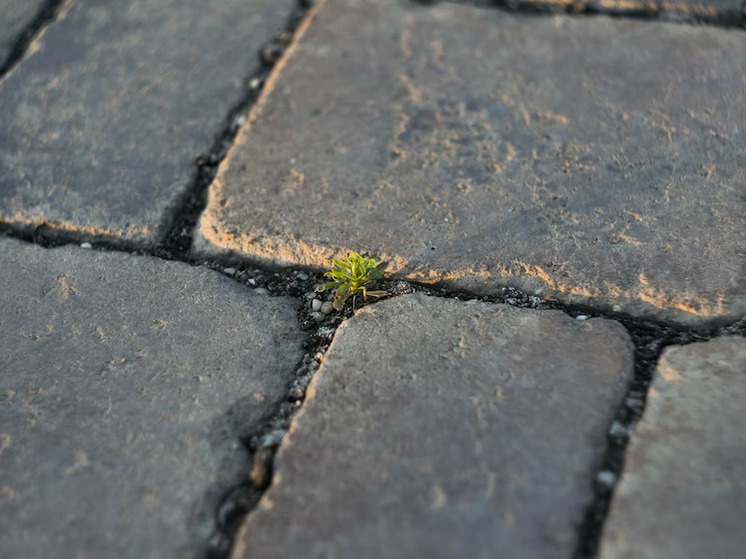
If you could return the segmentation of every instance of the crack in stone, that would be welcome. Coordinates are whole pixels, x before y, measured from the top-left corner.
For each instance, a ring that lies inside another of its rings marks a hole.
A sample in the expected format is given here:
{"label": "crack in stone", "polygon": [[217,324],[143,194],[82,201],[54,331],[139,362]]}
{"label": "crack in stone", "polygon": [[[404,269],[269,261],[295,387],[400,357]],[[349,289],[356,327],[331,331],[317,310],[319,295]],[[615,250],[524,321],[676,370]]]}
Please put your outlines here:
{"label": "crack in stone", "polygon": [[22,60],[28,51],[32,50],[34,41],[38,39],[47,27],[59,19],[64,16],[65,10],[62,8],[67,8],[73,0],[47,0],[33,19],[21,32],[16,40],[7,57],[4,61],[0,61],[0,82],[15,69]]}

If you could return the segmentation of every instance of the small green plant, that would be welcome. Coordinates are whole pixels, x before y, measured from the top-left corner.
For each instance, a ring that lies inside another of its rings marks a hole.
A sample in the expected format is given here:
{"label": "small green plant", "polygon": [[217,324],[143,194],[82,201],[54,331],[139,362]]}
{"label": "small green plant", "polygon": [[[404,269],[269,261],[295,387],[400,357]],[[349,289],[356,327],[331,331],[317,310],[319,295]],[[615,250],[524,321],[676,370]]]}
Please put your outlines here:
{"label": "small green plant", "polygon": [[362,292],[363,300],[368,296],[381,297],[387,295],[387,291],[369,291],[366,286],[372,281],[383,277],[383,271],[388,264],[384,262],[377,263],[375,258],[365,258],[355,252],[349,252],[346,260],[334,259],[332,270],[323,275],[332,280],[321,287],[322,291],[330,289],[335,289],[334,308],[340,311],[349,297],[353,297],[353,308],[358,294]]}

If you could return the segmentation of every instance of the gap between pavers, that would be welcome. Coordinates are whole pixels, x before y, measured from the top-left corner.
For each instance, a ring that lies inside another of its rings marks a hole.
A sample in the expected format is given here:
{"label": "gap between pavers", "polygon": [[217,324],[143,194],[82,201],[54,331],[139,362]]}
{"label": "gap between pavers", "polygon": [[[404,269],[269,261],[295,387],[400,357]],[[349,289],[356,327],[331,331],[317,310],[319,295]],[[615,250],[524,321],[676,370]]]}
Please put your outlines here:
{"label": "gap between pavers", "polygon": [[626,330],[616,322],[600,319],[578,321],[559,311],[536,311],[478,302],[463,302],[408,294],[364,308],[339,328],[307,395],[307,401],[279,450],[273,484],[239,534],[232,558],[341,557],[371,558],[400,557],[570,557],[577,544],[577,529],[593,496],[593,476],[606,448],[606,434],[632,376],[633,348]]}
{"label": "gap between pavers", "polygon": [[0,547],[4,558],[203,557],[214,526],[217,506],[225,491],[244,480],[251,465],[241,438],[251,435],[285,396],[307,339],[297,326],[297,300],[257,294],[221,274],[206,269],[145,257],[89,251],[71,247],[47,250],[0,237],[0,422]]}
{"label": "gap between pavers", "polygon": [[631,439],[625,469],[613,501],[602,539],[601,559],[656,559],[662,557],[740,559],[746,547],[743,520],[746,515],[746,424],[743,404],[746,394],[746,339],[725,337],[706,342],[667,348],[659,361],[654,381],[651,386],[646,410]]}
{"label": "gap between pavers", "polygon": [[2,9],[0,9],[0,67],[2,67],[19,37],[26,27],[32,22],[42,6],[46,5],[46,0],[3,0]]}
{"label": "gap between pavers", "polygon": [[528,18],[469,6],[442,4],[429,8],[391,0],[372,3],[327,0],[283,67],[275,73],[211,186],[207,207],[200,220],[195,247],[204,257],[230,252],[276,265],[307,265],[325,268],[331,258],[352,250],[368,250],[391,262],[391,270],[407,278],[488,295],[506,284],[540,295],[658,320],[695,326],[734,319],[746,312],[746,246],[743,143],[746,136],[746,98],[740,78],[746,71],[746,35],[740,31],[606,18]]}
{"label": "gap between pavers", "polygon": [[94,0],[76,0],[45,30],[13,72],[0,83],[0,224],[28,231],[45,224],[83,238],[130,241],[146,248],[162,240],[174,209],[188,195],[197,171],[195,157],[209,150],[225,125],[225,118],[246,92],[244,80],[262,67],[258,54],[263,44],[283,29],[295,5],[295,0],[220,1],[207,9],[200,0],[125,0],[103,4]]}

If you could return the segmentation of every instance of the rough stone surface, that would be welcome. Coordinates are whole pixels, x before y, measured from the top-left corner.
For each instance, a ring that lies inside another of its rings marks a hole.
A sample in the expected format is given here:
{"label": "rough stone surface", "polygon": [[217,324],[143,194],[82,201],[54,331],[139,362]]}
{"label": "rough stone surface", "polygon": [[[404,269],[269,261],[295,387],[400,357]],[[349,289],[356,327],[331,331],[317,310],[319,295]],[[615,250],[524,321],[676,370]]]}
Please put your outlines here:
{"label": "rough stone surface", "polygon": [[5,62],[15,42],[23,30],[32,20],[44,3],[44,0],[0,0],[0,67]]}
{"label": "rough stone surface", "polygon": [[660,360],[644,416],[632,438],[623,475],[613,501],[602,542],[601,559],[657,559],[662,557],[738,559],[744,556],[746,537],[743,526],[746,515],[746,417],[743,410],[746,397],[746,338],[721,338],[708,342],[667,349]]}
{"label": "rough stone surface", "polygon": [[228,250],[279,263],[300,263],[326,267],[330,257],[364,249],[386,258],[401,275],[481,292],[494,292],[505,283],[545,295],[685,323],[696,323],[732,317],[746,311],[746,189],[746,125],[746,97],[742,77],[746,71],[746,33],[645,21],[556,17],[528,18],[462,5],[441,4],[431,8],[401,3],[328,0],[277,78],[272,93],[260,103],[213,183],[196,246],[207,254]]}
{"label": "rough stone surface", "polygon": [[632,348],[627,334],[619,324],[599,319],[581,322],[557,311],[522,310],[500,305],[407,295],[366,308],[341,326],[310,389],[310,396],[279,451],[274,484],[240,532],[233,559],[302,557],[409,558],[566,558],[572,556],[579,522],[591,497],[592,479],[605,445],[605,435],[632,371]]}
{"label": "rough stone surface", "polygon": [[70,248],[47,250],[0,238],[0,446],[0,546],[3,558],[202,558],[211,532],[218,498],[246,474],[248,457],[239,439],[281,400],[301,354],[302,334],[298,331],[293,300],[257,295],[215,271],[148,258]]}
{"label": "rough stone surface", "polygon": [[660,0],[660,14],[663,19],[675,21],[693,21],[729,25],[740,25],[744,20],[744,0]]}
{"label": "rough stone surface", "polygon": [[283,28],[295,0],[227,0],[211,3],[207,10],[203,0],[123,0],[115,2],[77,0],[38,38],[28,56],[0,86],[0,222],[31,228],[44,222],[89,237],[123,238],[135,242],[152,244],[161,237],[170,209],[186,191],[195,173],[194,157],[209,150],[231,107],[240,100],[244,79],[258,68],[260,46]]}

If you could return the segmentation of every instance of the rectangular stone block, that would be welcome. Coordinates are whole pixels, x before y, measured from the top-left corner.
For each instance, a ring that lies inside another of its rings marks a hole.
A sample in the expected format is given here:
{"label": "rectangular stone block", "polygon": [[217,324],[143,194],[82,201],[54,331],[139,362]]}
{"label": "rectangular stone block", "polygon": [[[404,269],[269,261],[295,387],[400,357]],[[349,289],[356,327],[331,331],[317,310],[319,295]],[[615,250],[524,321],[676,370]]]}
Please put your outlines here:
{"label": "rectangular stone block", "polygon": [[201,219],[196,247],[206,255],[230,251],[276,264],[327,266],[332,257],[366,250],[392,263],[389,269],[411,279],[494,295],[507,283],[536,294],[686,324],[731,320],[746,313],[746,227],[746,160],[742,149],[746,138],[746,34],[740,31],[626,19],[516,16],[500,11],[443,2],[431,7],[393,0],[367,3],[350,0],[327,0],[245,127],[211,188],[208,206]]}
{"label": "rectangular stone block", "polygon": [[542,558],[568,559],[575,549],[579,524],[591,499],[594,476],[606,447],[606,434],[632,375],[632,346],[627,332],[617,323],[598,319],[580,322],[560,312],[523,310],[501,305],[430,298],[419,294],[402,296],[367,307],[341,325],[310,388],[306,402],[278,452],[273,485],[240,531],[232,559],[304,557],[310,559],[335,557],[363,559]]}
{"label": "rectangular stone block", "polygon": [[287,298],[255,294],[227,277],[206,269],[151,258],[70,248],[46,250],[0,237],[0,451],[0,555],[6,559],[203,558],[213,529],[219,500],[230,487],[245,480],[250,464],[241,438],[250,434],[284,397],[302,351],[304,336],[297,326],[295,302]]}
{"label": "rectangular stone block", "polygon": [[295,4],[294,0],[224,0],[207,5],[201,0],[119,0],[115,2],[76,0],[49,26],[19,66],[0,85],[0,222],[31,230],[44,222],[86,238],[124,239],[142,245],[153,245],[162,238],[172,209],[188,189],[196,173],[195,158],[210,149],[232,107],[240,100],[248,76],[259,68],[259,51],[263,43],[284,29],[285,22]]}

